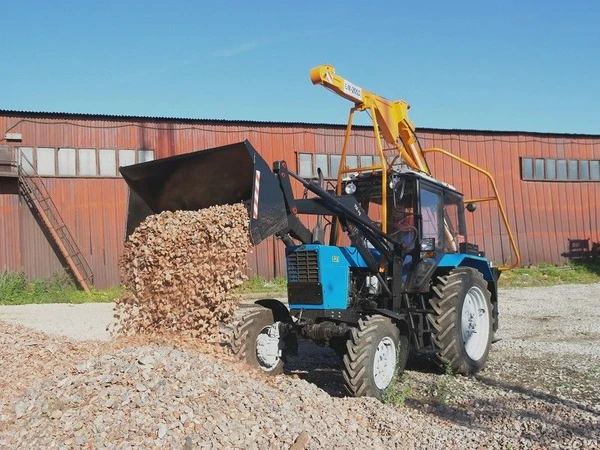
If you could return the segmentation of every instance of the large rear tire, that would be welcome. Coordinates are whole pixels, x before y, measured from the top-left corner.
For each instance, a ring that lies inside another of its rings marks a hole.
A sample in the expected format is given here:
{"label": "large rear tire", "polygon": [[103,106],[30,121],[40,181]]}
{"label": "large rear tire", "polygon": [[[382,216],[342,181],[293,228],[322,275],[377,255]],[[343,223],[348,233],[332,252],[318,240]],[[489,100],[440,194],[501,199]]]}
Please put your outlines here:
{"label": "large rear tire", "polygon": [[351,396],[371,396],[381,400],[397,380],[397,374],[405,369],[408,353],[408,338],[400,334],[400,330],[389,318],[381,316],[370,316],[364,319],[360,319],[358,326],[352,330],[351,336],[347,343],[347,351],[343,358],[343,368],[342,373],[346,388]]}
{"label": "large rear tire", "polygon": [[453,373],[462,374],[472,374],[478,372],[484,367],[487,360],[491,344],[493,332],[493,321],[491,295],[481,273],[473,268],[459,267],[451,271],[448,275],[438,277],[437,283],[433,288],[433,297],[429,300],[434,312],[426,316],[433,328],[432,343],[436,353],[437,362],[443,370],[449,365]]}
{"label": "large rear tire", "polygon": [[279,322],[274,321],[273,313],[270,309],[263,309],[252,312],[246,315],[235,329],[233,335],[231,346],[234,354],[254,368],[260,369],[267,374],[274,375],[282,373],[284,362],[282,357],[285,345],[282,337],[279,332]]}

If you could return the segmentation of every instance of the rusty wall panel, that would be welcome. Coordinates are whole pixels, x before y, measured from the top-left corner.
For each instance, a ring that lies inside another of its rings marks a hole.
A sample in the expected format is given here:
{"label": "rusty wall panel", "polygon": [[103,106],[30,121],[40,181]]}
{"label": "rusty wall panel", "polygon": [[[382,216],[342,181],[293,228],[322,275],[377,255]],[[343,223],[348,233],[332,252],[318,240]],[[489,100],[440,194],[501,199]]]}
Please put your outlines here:
{"label": "rusty wall panel", "polygon": [[0,272],[5,270],[10,271],[19,271],[22,267],[20,246],[19,246],[21,231],[19,224],[19,209],[18,188],[17,179],[9,177],[6,178],[0,177]]}
{"label": "rusty wall panel", "polygon": [[[600,182],[538,182],[521,180],[519,157],[600,159],[600,137],[557,136],[523,133],[423,130],[418,133],[423,147],[442,147],[487,169],[494,175],[525,264],[535,264],[540,262],[561,263],[567,261],[559,255],[566,250],[568,238],[588,238],[600,241],[600,222],[596,214]],[[152,149],[159,158],[249,139],[269,164],[278,159],[286,159],[293,170],[297,170],[296,157],[298,151],[313,153],[341,153],[345,128],[337,126],[290,125],[191,121],[162,121],[158,119],[96,118],[86,120],[79,117],[50,118],[42,116],[32,119],[40,123],[20,122],[25,117],[0,115],[0,129],[6,130],[16,124],[12,131],[23,133],[23,142],[18,146],[37,146],[85,148]],[[47,178],[47,184],[63,216],[92,265],[97,287],[118,283],[117,261],[121,251],[126,207],[126,188],[121,179],[81,178]],[[0,239],[5,243],[0,250],[0,263],[9,267],[26,265],[28,273],[38,276],[56,269],[59,263],[30,213],[19,206],[15,195],[0,194],[0,209],[11,213],[0,218]],[[474,214],[466,214],[471,239],[482,246],[490,258],[500,263],[510,258],[507,235],[496,211],[491,205],[481,205]],[[454,185],[468,197],[482,197],[490,194],[489,186],[484,178],[440,155],[430,155],[428,159],[434,176]],[[278,240],[266,239],[248,259],[251,273],[267,277],[285,274],[284,246]],[[372,131],[360,127],[353,135],[349,153],[374,154]],[[294,193],[301,196],[302,190],[296,185]],[[307,225],[314,225],[314,218],[309,218]]]}
{"label": "rusty wall panel", "polygon": [[[118,284],[118,260],[123,248],[123,243],[127,195],[124,181],[119,179],[77,179],[77,189],[73,188],[73,179],[45,178],[43,180],[64,222],[68,227],[83,255],[90,265],[93,273],[95,286],[102,288]],[[50,244],[50,240],[44,232],[40,223],[26,205],[22,202],[20,218],[22,263],[28,275],[34,278],[43,278],[61,269],[62,265],[58,254]]]}

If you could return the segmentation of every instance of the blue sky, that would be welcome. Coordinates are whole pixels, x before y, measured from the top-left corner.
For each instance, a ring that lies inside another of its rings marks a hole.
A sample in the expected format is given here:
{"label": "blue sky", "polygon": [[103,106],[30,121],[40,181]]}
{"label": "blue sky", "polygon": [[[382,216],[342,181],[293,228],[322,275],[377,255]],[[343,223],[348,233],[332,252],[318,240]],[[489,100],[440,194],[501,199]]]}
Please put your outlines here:
{"label": "blue sky", "polygon": [[505,130],[600,134],[600,2],[594,1],[403,1],[195,1],[20,1],[2,1],[3,16],[0,81],[0,109],[267,121],[345,123],[350,103],[319,87],[311,86],[308,73],[313,65],[332,64],[339,74],[360,86],[390,99],[405,99],[411,106],[411,118],[417,127]]}

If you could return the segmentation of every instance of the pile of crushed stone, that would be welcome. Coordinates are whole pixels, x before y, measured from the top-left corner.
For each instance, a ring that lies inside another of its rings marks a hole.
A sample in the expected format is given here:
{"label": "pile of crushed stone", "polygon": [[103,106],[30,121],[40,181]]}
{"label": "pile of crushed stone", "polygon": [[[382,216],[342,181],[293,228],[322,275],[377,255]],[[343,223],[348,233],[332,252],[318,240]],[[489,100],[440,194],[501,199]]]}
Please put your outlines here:
{"label": "pile of crushed stone", "polygon": [[214,206],[196,211],[168,211],[147,217],[130,236],[120,262],[121,278],[129,293],[116,301],[116,325],[112,330],[114,334],[124,336],[170,332],[183,332],[193,337],[205,337],[217,334],[219,322],[227,323],[233,316],[240,298],[232,292],[247,279],[247,255],[252,249],[249,233],[249,218],[247,209],[243,204]]}

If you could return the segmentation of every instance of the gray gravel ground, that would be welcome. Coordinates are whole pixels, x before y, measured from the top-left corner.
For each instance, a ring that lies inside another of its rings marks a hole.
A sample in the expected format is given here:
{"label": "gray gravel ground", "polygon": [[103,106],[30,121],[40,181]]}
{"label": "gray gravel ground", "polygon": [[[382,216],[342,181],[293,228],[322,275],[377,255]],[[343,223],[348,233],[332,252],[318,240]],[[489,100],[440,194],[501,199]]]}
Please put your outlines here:
{"label": "gray gravel ground", "polygon": [[0,306],[0,320],[29,327],[43,332],[67,337],[76,340],[108,340],[112,338],[106,329],[109,323],[113,323],[114,303],[89,303],[87,304],[41,304],[6,306]]}
{"label": "gray gravel ground", "polygon": [[[217,346],[195,346],[189,343],[113,342],[105,330],[111,319],[111,305],[39,305],[0,308],[0,389],[4,392],[0,404],[0,448],[289,448],[298,440],[296,448],[527,448],[600,448],[600,285],[575,285],[501,291],[500,341],[493,346],[487,368],[475,377],[457,377],[436,373],[427,362],[412,363],[400,381],[394,396],[384,405],[372,399],[345,398],[339,368],[341,364],[332,351],[301,341],[299,356],[289,361],[282,377],[268,378],[246,369]],[[57,335],[78,339],[105,339],[101,341],[74,341]]]}

